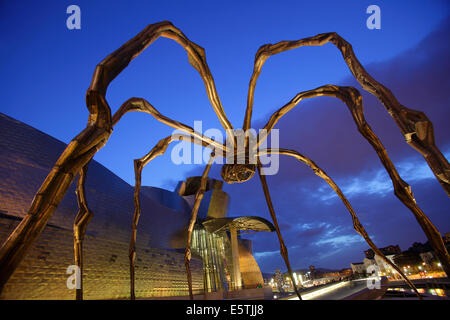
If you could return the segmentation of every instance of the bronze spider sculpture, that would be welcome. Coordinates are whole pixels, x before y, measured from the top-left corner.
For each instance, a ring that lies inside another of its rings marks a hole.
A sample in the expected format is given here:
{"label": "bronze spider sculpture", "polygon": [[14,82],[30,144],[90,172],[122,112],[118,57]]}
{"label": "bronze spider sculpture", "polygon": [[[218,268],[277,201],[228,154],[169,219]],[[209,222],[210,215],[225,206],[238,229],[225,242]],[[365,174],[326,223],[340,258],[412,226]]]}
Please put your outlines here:
{"label": "bronze spider sculpture", "polygon": [[[86,128],[72,140],[60,157],[36,194],[25,217],[9,237],[0,250],[0,290],[2,289],[36,238],[42,231],[78,173],[77,195],[79,210],[74,222],[74,245],[75,263],[83,271],[82,249],[83,237],[92,213],[87,206],[84,187],[88,164],[97,151],[105,145],[112,133],[114,125],[129,111],[147,112],[160,121],[185,133],[173,135],[163,139],[145,156],[134,161],[136,182],[134,195],[135,209],[132,225],[132,235],[130,243],[130,296],[134,300],[134,273],[136,233],[140,212],[139,194],[141,183],[141,173],[144,166],[157,156],[163,154],[171,142],[178,140],[190,141],[212,149],[211,156],[202,176],[201,186],[196,195],[188,230],[185,259],[190,298],[193,298],[189,263],[191,255],[190,241],[198,209],[204,193],[208,174],[215,157],[220,156],[219,152],[237,152],[233,128],[226,116],[215,87],[214,81],[206,61],[204,49],[192,42],[170,22],[166,21],[150,25],[103,60],[96,67],[91,84],[86,95],[86,103],[90,113]],[[174,40],[186,50],[190,64],[198,71],[204,83],[209,100],[222,125],[227,132],[231,147],[223,145],[183,124],[165,117],[143,98],[132,98],[125,102],[113,116],[105,97],[109,84],[130,62],[159,37],[164,37]],[[325,33],[295,41],[286,41],[261,46],[256,53],[253,72],[250,80],[243,131],[250,129],[255,87],[264,62],[272,55],[304,46],[320,46],[330,42],[338,48],[352,73],[363,88],[378,98],[395,121],[408,143],[422,154],[446,193],[450,196],[450,165],[434,143],[433,125],[423,113],[407,108],[399,103],[391,91],[371,77],[358,61],[350,44],[335,33]],[[289,102],[273,114],[264,128],[268,134],[279,119],[304,99],[321,96],[335,97],[345,103],[352,115],[358,130],[374,149],[391,178],[396,196],[411,210],[433,247],[446,273],[450,275],[450,258],[439,232],[417,205],[410,187],[401,177],[386,152],[381,142],[364,119],[362,99],[356,88],[326,85],[315,89],[299,93]],[[258,171],[266,200],[280,244],[280,252],[292,277],[287,250],[280,232],[263,169],[258,159],[263,155],[276,153],[293,157],[311,167],[314,173],[326,181],[342,200],[352,217],[354,228],[367,242],[371,248],[397,271],[420,296],[415,288],[399,268],[383,255],[371,240],[350,204],[334,181],[310,159],[293,150],[274,149],[252,150],[247,140],[244,149],[245,155],[256,150],[256,163],[249,157],[244,157],[244,163],[224,164],[222,170],[222,177],[227,182],[245,182]],[[257,138],[256,149],[267,136],[260,134]],[[76,299],[82,299],[82,287],[76,291]],[[301,298],[294,281],[296,294]]]}

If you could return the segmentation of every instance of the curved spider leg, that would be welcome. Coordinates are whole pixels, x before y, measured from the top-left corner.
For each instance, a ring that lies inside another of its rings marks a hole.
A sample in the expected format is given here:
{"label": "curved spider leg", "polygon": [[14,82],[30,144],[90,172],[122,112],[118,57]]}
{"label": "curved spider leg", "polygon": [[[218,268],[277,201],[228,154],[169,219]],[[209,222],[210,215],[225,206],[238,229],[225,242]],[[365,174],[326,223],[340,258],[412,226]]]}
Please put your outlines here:
{"label": "curved spider leg", "polygon": [[190,64],[198,71],[205,85],[207,95],[222,125],[228,130],[232,130],[232,127],[226,116],[217,93],[213,79],[207,63],[204,49],[189,40],[182,32],[167,21],[149,25],[149,26],[105,58],[96,66],[91,83],[86,95],[86,104],[89,111],[89,116],[86,128],[71,141],[59,158],[35,195],[26,215],[4,243],[0,250],[0,292],[37,237],[39,236],[72,183],[76,175],[83,166],[92,159],[96,152],[106,144],[112,132],[111,110],[106,99],[106,92],[111,81],[119,75],[127,65],[160,36],[172,39],[181,45],[187,52]]}
{"label": "curved spider leg", "polygon": [[377,154],[381,162],[388,173],[392,182],[394,188],[394,192],[397,197],[414,215],[417,221],[430,242],[443,267],[446,274],[450,276],[450,256],[443,241],[440,233],[430,220],[417,204],[410,186],[401,178],[395,166],[389,157],[382,143],[366,121],[364,115],[362,97],[357,89],[350,87],[343,87],[331,85],[326,85],[315,89],[299,93],[288,103],[273,114],[258,138],[258,145],[265,139],[270,131],[282,116],[292,109],[303,99],[322,96],[328,96],[337,98],[344,102],[350,111],[360,133],[370,144]]}
{"label": "curved spider leg", "polygon": [[192,137],[180,135],[173,135],[162,140],[147,155],[140,159],[134,160],[135,170],[136,185],[135,190],[135,211],[132,228],[132,238],[130,244],[130,251],[129,255],[130,261],[130,278],[131,283],[130,296],[133,301],[135,298],[135,254],[135,248],[137,225],[139,219],[140,213],[139,197],[141,173],[144,166],[155,157],[164,153],[169,143],[179,138],[179,139],[191,141],[194,137],[194,142],[202,144],[206,146],[212,146],[226,152],[226,146],[214,140],[195,131],[191,127],[166,117],[158,112],[149,102],[142,98],[131,98],[124,102],[111,119],[114,126],[127,112],[138,111],[147,113],[153,116],[159,121],[174,128],[190,134]]}
{"label": "curved spider leg", "polygon": [[260,151],[257,156],[268,154],[276,154],[287,155],[293,157],[309,166],[314,172],[318,176],[324,180],[336,193],[344,204],[351,215],[354,228],[358,234],[362,236],[373,251],[378,255],[395,270],[402,276],[407,283],[420,299],[422,298],[416,288],[401,270],[381,252],[373,242],[359,220],[354,210],[340,189],[332,179],[310,159],[294,150],[282,149],[272,149],[268,148]]}
{"label": "curved spider leg", "polygon": [[151,115],[161,122],[173,128],[177,129],[186,133],[199,140],[204,142],[217,148],[225,151],[226,147],[222,144],[196,131],[191,127],[177,121],[171,119],[163,115],[156,110],[149,102],[142,98],[129,98],[126,102],[125,101],[113,116],[112,121],[114,126],[122,117],[122,116],[128,112],[137,111],[147,113]]}
{"label": "curved spider leg", "polygon": [[89,222],[92,219],[93,215],[92,211],[88,208],[85,191],[85,184],[86,178],[89,162],[79,171],[79,178],[76,191],[78,205],[79,209],[74,221],[73,227],[74,237],[74,255],[75,265],[79,267],[80,273],[80,279],[79,277],[80,285],[76,290],[76,300],[83,300],[83,242],[86,229]]}
{"label": "curved spider leg", "polygon": [[152,148],[152,150],[143,157],[139,159],[134,160],[135,179],[134,202],[134,212],[132,224],[132,231],[129,248],[130,270],[130,296],[133,301],[135,298],[135,271],[136,245],[137,229],[141,211],[139,195],[140,195],[142,170],[147,164],[156,157],[164,154],[169,144],[174,141],[181,140],[196,143],[206,147],[211,148],[214,153],[215,148],[204,141],[201,141],[190,136],[179,134],[174,134],[159,141],[156,146]]}
{"label": "curved spider leg", "polygon": [[190,246],[195,223],[197,218],[197,214],[202,200],[206,191],[208,176],[210,170],[213,162],[216,157],[213,150],[207,165],[202,175],[201,180],[200,188],[196,191],[195,201],[192,209],[191,216],[187,231],[187,239],[185,253],[185,258],[184,258],[187,276],[189,290],[189,294],[190,300],[193,300],[192,281],[192,277],[190,269],[191,251]]}
{"label": "curved spider leg", "polygon": [[276,216],[271,199],[267,183],[266,178],[264,174],[263,169],[258,156],[258,171],[261,182],[263,189],[267,205],[279,240],[280,246],[280,253],[284,260],[288,270],[295,291],[299,299],[302,300],[300,292],[299,292],[293,276],[292,268],[291,267],[288,256],[288,252],[279,228]]}
{"label": "curved spider leg", "polygon": [[321,46],[329,42],[335,45],[341,53],[345,62],[355,78],[365,90],[372,94],[380,101],[396,123],[405,138],[407,143],[411,146],[423,156],[439,182],[449,197],[450,195],[450,164],[435,144],[433,125],[426,115],[422,112],[410,109],[400,104],[392,92],[387,88],[370,76],[357,59],[351,45],[336,33],[324,33],[312,37],[301,39],[297,41],[284,41],[274,44],[266,44],[260,47],[255,56],[254,67],[249,86],[247,102],[247,107],[243,127],[244,131],[250,128],[250,125],[255,87],[264,62],[271,56],[286,51],[304,46]]}

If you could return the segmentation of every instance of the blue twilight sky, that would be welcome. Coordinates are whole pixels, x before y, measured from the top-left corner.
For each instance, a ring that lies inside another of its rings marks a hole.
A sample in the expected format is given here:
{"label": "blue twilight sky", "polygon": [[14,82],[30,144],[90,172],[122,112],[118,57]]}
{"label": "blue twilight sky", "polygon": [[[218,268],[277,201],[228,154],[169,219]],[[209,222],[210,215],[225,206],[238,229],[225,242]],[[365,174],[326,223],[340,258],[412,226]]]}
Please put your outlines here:
{"label": "blue twilight sky", "polygon": [[[448,59],[449,1],[300,1],[90,1],[0,1],[0,29],[1,111],[67,143],[85,127],[88,114],[84,98],[96,64],[151,23],[169,19],[194,42],[205,48],[208,62],[227,116],[235,128],[242,125],[254,55],[261,44],[302,38],[334,30],[351,43],[360,61],[375,78],[392,89],[401,102],[410,108],[425,111],[434,124],[437,144],[448,158],[450,154],[450,131],[447,125],[450,83],[447,75],[450,71]],[[281,146],[298,150],[314,159],[342,188],[378,246],[398,244],[406,250],[412,242],[426,240],[412,215],[392,194],[392,186],[375,153],[358,134],[346,109],[331,98],[321,98],[303,104],[279,123]],[[280,174],[267,178],[294,268],[301,268],[313,264],[320,267],[340,268],[361,260],[366,246],[352,229],[351,220],[338,199],[309,171],[290,159],[282,159]],[[203,120],[203,130],[221,127],[208,101],[201,78],[188,63],[184,49],[169,39],[159,39],[130,64],[109,86],[107,98],[113,112],[129,97],[145,97],[164,115],[193,126],[194,120]],[[302,48],[271,57],[264,66],[256,88],[253,127],[259,129],[272,113],[299,92],[325,84],[348,84],[359,88],[335,47],[329,44],[322,47]],[[392,120],[380,104],[371,96],[364,94],[367,119],[381,139],[404,179],[412,185],[418,203],[442,233],[450,231],[449,200],[422,158],[406,144]],[[147,115],[132,113],[126,115],[117,126],[107,145],[94,158],[129,183],[134,184],[133,159],[143,156],[158,140],[171,134],[172,130]],[[144,171],[142,183],[170,189],[187,176],[201,173],[203,165],[176,165],[170,162],[170,148],[166,155],[156,159]],[[230,215],[258,215],[269,218],[259,181],[254,179],[245,184],[223,187],[231,194]],[[272,271],[276,268],[286,269],[279,255],[276,235],[260,233],[252,235],[255,255],[263,271]],[[71,3],[81,7],[81,30],[68,30],[66,9]],[[371,3],[381,7],[381,30],[368,30],[366,9]],[[213,168],[212,177],[220,177],[219,168]]]}

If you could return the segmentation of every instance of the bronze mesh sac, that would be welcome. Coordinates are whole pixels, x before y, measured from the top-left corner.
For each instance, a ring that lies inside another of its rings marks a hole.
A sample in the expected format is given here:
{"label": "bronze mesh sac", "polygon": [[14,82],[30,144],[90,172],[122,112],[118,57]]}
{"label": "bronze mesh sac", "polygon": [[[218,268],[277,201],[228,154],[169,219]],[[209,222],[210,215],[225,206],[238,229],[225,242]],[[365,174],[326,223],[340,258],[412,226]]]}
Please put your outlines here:
{"label": "bronze mesh sac", "polygon": [[[191,41],[170,22],[165,21],[150,25],[100,62],[95,69],[91,84],[86,95],[86,104],[90,114],[86,128],[73,139],[61,155],[37,192],[25,217],[7,239],[0,250],[0,290],[2,289],[32,244],[42,231],[76,176],[80,176],[77,189],[79,211],[74,224],[75,262],[82,268],[82,243],[87,224],[92,214],[87,205],[85,197],[84,183],[88,164],[97,151],[107,143],[115,125],[126,112],[133,111],[148,113],[159,121],[184,133],[164,138],[145,156],[134,161],[136,180],[134,198],[135,205],[129,251],[130,271],[130,297],[134,300],[134,272],[136,253],[135,246],[138,222],[141,211],[139,198],[142,169],[155,157],[164,153],[171,142],[181,140],[199,144],[214,150],[202,176],[200,187],[196,194],[188,230],[188,236],[185,253],[185,263],[190,295],[192,300],[190,264],[191,254],[190,247],[191,237],[197,214],[206,186],[209,171],[215,159],[222,156],[224,152],[229,156],[238,153],[236,136],[223,108],[207,63],[204,49]],[[228,143],[225,145],[205,136],[186,125],[164,116],[144,98],[130,98],[113,115],[106,99],[106,93],[110,82],[124,70],[130,62],[159,37],[169,38],[181,45],[187,54],[189,63],[197,70],[204,83],[209,101],[227,135]],[[439,232],[416,203],[411,188],[400,176],[381,142],[364,118],[362,97],[356,88],[325,85],[315,89],[299,93],[289,102],[272,115],[264,128],[267,132],[257,136],[257,143],[250,143],[247,136],[244,147],[245,154],[256,154],[256,162],[225,164],[222,171],[222,178],[228,183],[248,181],[258,171],[266,200],[280,244],[280,252],[292,277],[288,253],[280,231],[263,169],[259,161],[259,156],[274,153],[290,156],[311,167],[314,173],[326,181],[343,202],[352,217],[354,229],[365,239],[372,250],[398,271],[420,298],[416,288],[400,270],[387,259],[371,240],[345,196],[331,178],[309,158],[293,150],[279,149],[257,150],[278,120],[305,99],[322,96],[331,96],[343,101],[351,113],[358,130],[373,148],[392,180],[395,194],[399,199],[413,214],[432,245],[446,273],[450,276],[450,258]],[[272,55],[304,46],[320,46],[330,42],[338,48],[351,72],[363,88],[378,98],[396,123],[407,142],[423,156],[446,193],[450,195],[450,168],[447,160],[435,145],[432,124],[424,113],[410,109],[400,104],[391,91],[371,77],[358,61],[349,43],[335,33],[326,33],[295,41],[285,41],[261,46],[256,54],[248,92],[247,104],[242,131],[250,129],[256,83],[265,61]],[[76,299],[82,299],[82,288],[76,292]],[[293,280],[292,282],[297,295],[302,298]]]}

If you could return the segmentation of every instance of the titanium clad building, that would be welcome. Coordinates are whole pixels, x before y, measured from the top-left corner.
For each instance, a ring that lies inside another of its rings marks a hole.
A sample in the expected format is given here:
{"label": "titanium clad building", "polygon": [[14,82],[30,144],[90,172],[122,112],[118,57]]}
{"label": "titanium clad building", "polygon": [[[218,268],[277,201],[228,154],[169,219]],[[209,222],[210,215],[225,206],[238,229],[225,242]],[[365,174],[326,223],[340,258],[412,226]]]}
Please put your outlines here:
{"label": "titanium clad building", "polygon": [[[134,188],[98,162],[92,160],[89,165],[86,182],[87,203],[94,215],[87,228],[83,251],[84,258],[83,289],[85,299],[125,299],[130,297],[129,244],[131,233],[131,223],[134,210],[133,197]],[[142,211],[138,228],[136,266],[136,298],[186,296],[188,291],[184,261],[184,249],[186,241],[186,230],[190,217],[195,194],[199,187],[200,177],[192,177],[179,184],[174,192],[155,187],[143,186],[140,195]],[[192,252],[191,268],[194,293],[234,290],[244,288],[253,288],[263,284],[261,272],[251,252],[250,240],[240,239],[240,234],[246,231],[274,231],[271,223],[259,217],[227,217],[229,195],[222,191],[222,181],[210,179],[199,213],[192,240]],[[26,214],[32,199],[66,145],[62,142],[25,124],[0,113],[0,243],[4,242]],[[45,228],[16,270],[2,291],[0,299],[74,299],[75,290],[68,288],[68,268],[74,264],[73,235],[73,222],[78,209],[74,183],[70,188]]]}

